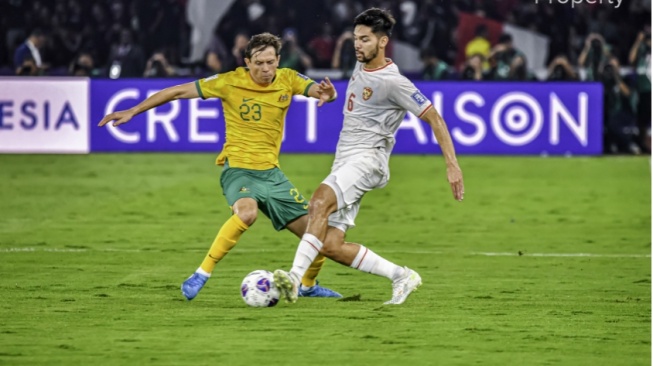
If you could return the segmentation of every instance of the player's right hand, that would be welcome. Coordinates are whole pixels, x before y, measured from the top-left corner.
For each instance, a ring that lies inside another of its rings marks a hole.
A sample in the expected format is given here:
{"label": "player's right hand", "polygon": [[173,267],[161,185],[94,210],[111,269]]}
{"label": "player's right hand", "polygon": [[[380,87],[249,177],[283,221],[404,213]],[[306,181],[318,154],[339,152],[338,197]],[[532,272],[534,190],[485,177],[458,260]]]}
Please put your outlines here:
{"label": "player's right hand", "polygon": [[447,169],[447,179],[450,184],[454,198],[458,201],[462,201],[464,197],[464,188],[463,177],[461,169],[457,166],[448,166]]}
{"label": "player's right hand", "polygon": [[114,112],[106,116],[99,122],[98,126],[101,127],[109,122],[114,121],[112,126],[118,126],[127,122],[130,121],[134,114],[128,110]]}

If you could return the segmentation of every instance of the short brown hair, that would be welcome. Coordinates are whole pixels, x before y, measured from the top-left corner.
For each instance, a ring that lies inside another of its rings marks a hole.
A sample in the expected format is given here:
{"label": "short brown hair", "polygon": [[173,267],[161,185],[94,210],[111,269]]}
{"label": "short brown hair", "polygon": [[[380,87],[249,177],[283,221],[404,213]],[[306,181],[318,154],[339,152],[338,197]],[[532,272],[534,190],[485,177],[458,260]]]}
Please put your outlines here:
{"label": "short brown hair", "polygon": [[271,45],[275,50],[275,54],[277,57],[280,53],[282,43],[281,42],[280,38],[270,33],[266,32],[252,36],[249,42],[245,51],[245,58],[251,59],[252,55],[255,53],[262,51]]}

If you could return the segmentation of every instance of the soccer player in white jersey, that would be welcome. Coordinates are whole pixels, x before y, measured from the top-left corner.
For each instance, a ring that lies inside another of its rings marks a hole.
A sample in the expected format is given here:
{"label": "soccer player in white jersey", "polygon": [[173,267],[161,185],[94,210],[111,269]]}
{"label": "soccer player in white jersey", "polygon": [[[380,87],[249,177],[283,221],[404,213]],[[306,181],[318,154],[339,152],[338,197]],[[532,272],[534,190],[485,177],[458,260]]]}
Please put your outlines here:
{"label": "soccer player in white jersey", "polygon": [[[387,10],[371,8],[358,15],[355,19],[354,39],[357,62],[347,88],[346,102],[343,110],[344,120],[331,173],[320,185],[310,200],[308,225],[297,250],[290,273],[279,269],[274,272],[274,279],[286,300],[294,303],[297,299],[297,288],[303,275],[318,253],[340,263],[362,271],[385,277],[392,281],[393,290],[392,298],[384,304],[402,304],[411,292],[421,285],[421,277],[413,270],[391,262],[362,245],[348,243],[344,241],[346,231],[353,226],[363,195],[372,189],[384,187],[389,179],[389,158],[395,143],[394,135],[408,111],[429,123],[441,147],[447,170],[447,177],[455,199],[462,202],[464,191],[463,178],[446,124],[427,98],[405,77],[400,74],[396,65],[385,57],[385,48],[388,43],[395,20]],[[340,229],[330,231],[339,233],[339,240],[324,241],[329,227]],[[326,87],[330,82],[327,78],[322,86]]]}

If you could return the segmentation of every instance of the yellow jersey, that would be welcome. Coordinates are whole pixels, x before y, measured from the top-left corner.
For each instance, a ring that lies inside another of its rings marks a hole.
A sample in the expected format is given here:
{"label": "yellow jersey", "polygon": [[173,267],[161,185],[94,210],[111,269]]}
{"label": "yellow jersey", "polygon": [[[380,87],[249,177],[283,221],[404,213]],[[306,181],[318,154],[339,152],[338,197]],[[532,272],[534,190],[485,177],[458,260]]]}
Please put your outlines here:
{"label": "yellow jersey", "polygon": [[467,59],[479,53],[483,58],[482,66],[484,70],[488,69],[490,65],[487,59],[491,52],[491,46],[490,42],[486,39],[482,37],[477,37],[468,42],[465,49],[465,55]]}
{"label": "yellow jersey", "polygon": [[233,71],[197,80],[195,84],[201,99],[221,98],[225,123],[225,142],[222,151],[216,160],[216,165],[224,165],[227,158],[230,167],[258,170],[265,170],[280,166],[278,159],[280,150],[285,118],[293,95],[302,94],[306,96],[311,85],[316,82],[294,70],[283,68],[277,69],[275,78],[269,86],[259,86],[252,79],[247,68],[240,67]]}

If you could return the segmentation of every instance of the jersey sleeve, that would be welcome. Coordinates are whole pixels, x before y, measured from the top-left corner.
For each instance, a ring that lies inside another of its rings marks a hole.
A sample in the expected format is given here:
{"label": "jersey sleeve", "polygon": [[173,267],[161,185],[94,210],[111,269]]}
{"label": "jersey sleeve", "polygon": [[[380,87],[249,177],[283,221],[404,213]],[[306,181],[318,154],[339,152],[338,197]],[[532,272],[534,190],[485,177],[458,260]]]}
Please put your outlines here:
{"label": "jersey sleeve", "polygon": [[298,72],[289,69],[288,71],[291,75],[290,76],[291,80],[292,92],[293,95],[301,95],[308,96],[308,91],[311,86],[316,82],[304,75]]}
{"label": "jersey sleeve", "polygon": [[195,83],[198,93],[202,99],[213,98],[223,98],[226,93],[224,92],[225,88],[225,74],[215,74],[215,75],[202,79],[196,80]]}
{"label": "jersey sleeve", "polygon": [[421,118],[426,111],[432,107],[431,101],[422,94],[413,83],[404,76],[400,76],[391,80],[387,83],[389,100],[396,104],[398,106]]}

